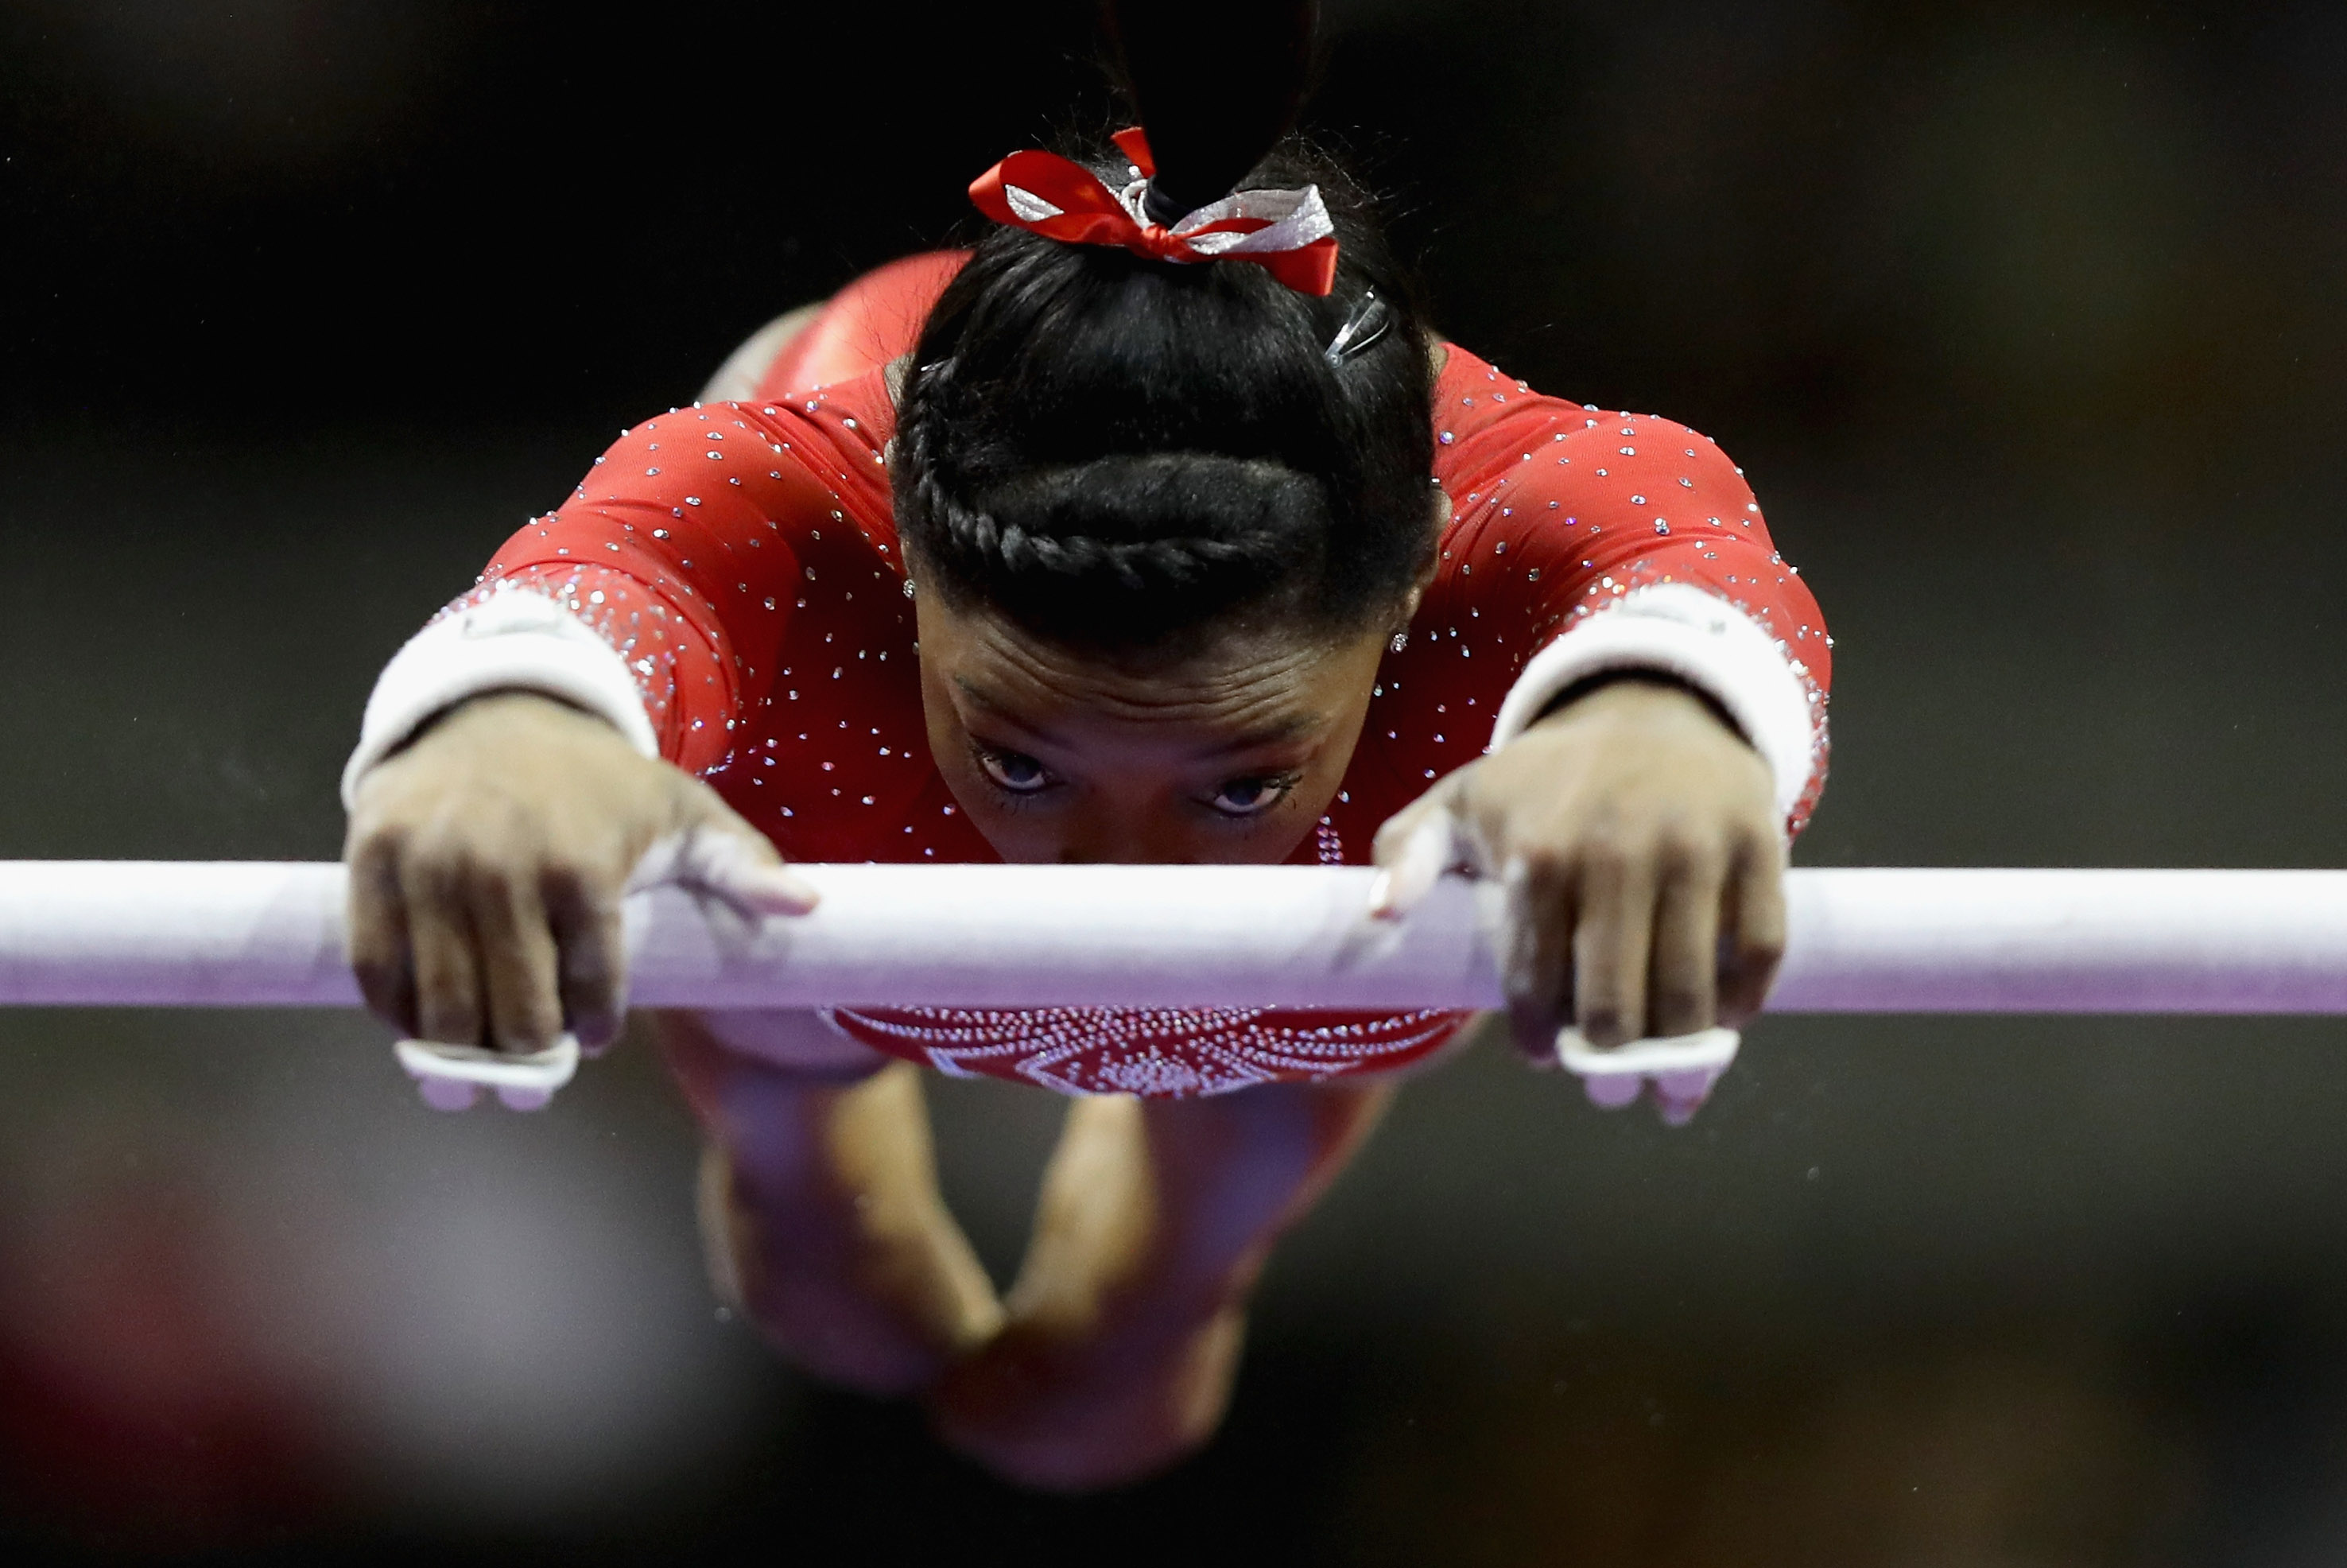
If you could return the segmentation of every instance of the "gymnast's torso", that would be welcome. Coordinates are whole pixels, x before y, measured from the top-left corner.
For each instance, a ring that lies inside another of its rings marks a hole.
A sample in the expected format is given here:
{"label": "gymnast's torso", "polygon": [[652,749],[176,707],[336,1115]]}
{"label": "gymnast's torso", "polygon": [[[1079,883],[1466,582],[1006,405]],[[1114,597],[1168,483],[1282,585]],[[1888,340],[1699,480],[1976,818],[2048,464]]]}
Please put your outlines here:
{"label": "gymnast's torso", "polygon": [[[999,856],[963,815],[930,753],[924,717],[914,608],[896,527],[888,469],[895,419],[887,374],[961,257],[938,253],[895,264],[850,285],[774,363],[751,398],[673,410],[624,433],[562,506],[513,535],[459,607],[523,589],[546,595],[601,635],[627,661],[664,758],[704,778],[791,861],[990,862]],[[1773,638],[1818,712],[1809,774],[1785,825],[1797,832],[1823,781],[1822,695],[1829,655],[1816,603],[1776,550],[1742,473],[1710,439],[1669,421],[1544,395],[1457,345],[1444,344],[1436,391],[1433,480],[1450,504],[1435,579],[1380,666],[1366,724],[1335,802],[1290,858],[1299,864],[1365,864],[1378,825],[1491,743],[1499,708],[1528,660],[1556,637],[1643,590],[1678,585],[1733,606]],[[832,1020],[862,1043],[955,1073],[987,1073],[1068,1091],[1184,1095],[1403,1067],[1439,1049],[1463,1024],[1465,1014],[1073,1009],[1017,1011],[843,1009]]]}

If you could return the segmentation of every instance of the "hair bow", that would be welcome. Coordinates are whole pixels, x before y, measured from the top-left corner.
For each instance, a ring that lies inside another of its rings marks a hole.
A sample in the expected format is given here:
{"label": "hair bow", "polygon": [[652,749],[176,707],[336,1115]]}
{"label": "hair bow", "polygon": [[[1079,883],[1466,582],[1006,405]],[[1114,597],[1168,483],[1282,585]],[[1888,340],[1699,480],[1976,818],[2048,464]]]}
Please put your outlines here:
{"label": "hair bow", "polygon": [[1166,261],[1244,261],[1263,266],[1290,290],[1323,297],[1333,288],[1338,250],[1332,220],[1317,189],[1241,190],[1192,211],[1169,228],[1148,219],[1143,202],[1155,167],[1141,128],[1119,131],[1112,138],[1140,176],[1120,192],[1112,191],[1086,168],[1040,149],[1014,152],[983,174],[969,188],[972,200],[989,218],[1067,243],[1120,246],[1138,255]]}

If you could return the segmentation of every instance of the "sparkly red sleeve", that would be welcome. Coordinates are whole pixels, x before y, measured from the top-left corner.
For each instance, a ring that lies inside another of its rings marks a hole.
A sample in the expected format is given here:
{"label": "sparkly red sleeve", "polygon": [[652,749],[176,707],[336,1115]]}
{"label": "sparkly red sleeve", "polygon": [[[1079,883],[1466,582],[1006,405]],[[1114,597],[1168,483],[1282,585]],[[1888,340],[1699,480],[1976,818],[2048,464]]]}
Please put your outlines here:
{"label": "sparkly red sleeve", "polygon": [[626,432],[598,461],[564,506],[528,523],[500,548],[468,601],[503,583],[547,593],[598,631],[629,662],[665,757],[691,772],[706,771],[726,756],[731,731],[749,694],[770,679],[802,568],[788,545],[789,523],[809,508],[819,518],[837,504],[833,492],[783,446],[787,434],[754,407],[729,404],[671,412]]}
{"label": "sparkly red sleeve", "polygon": [[1788,824],[1798,831],[1823,784],[1830,646],[1818,605],[1797,571],[1778,553],[1743,474],[1711,440],[1665,418],[1597,410],[1529,393],[1519,384],[1502,382],[1470,392],[1476,401],[1507,405],[1504,414],[1454,418],[1440,471],[1459,518],[1448,542],[1468,571],[1447,579],[1481,616],[1497,617],[1523,658],[1641,589],[1684,584],[1730,604],[1768,635],[1808,697],[1809,774]]}

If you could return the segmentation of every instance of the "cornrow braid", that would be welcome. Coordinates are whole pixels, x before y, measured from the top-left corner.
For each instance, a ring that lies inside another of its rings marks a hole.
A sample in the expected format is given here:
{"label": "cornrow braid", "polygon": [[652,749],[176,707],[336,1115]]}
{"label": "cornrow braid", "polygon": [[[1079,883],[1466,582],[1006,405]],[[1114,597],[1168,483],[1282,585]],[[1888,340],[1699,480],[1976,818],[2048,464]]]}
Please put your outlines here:
{"label": "cornrow braid", "polygon": [[1006,566],[1015,571],[1029,563],[1044,570],[1071,576],[1113,575],[1127,589],[1145,589],[1153,576],[1174,585],[1188,585],[1218,565],[1244,560],[1248,553],[1245,545],[1211,539],[1133,541],[1113,545],[1081,537],[1061,539],[1030,533],[1014,524],[1000,531],[1000,555]]}
{"label": "cornrow braid", "polygon": [[948,413],[938,416],[900,424],[897,483],[912,504],[900,509],[924,518],[923,554],[947,593],[982,584],[986,600],[1024,622],[1063,639],[1089,642],[1154,638],[1240,604],[1271,596],[1290,575],[1296,547],[1276,512],[1314,509],[1314,483],[1266,462],[1196,453],[1114,455],[1079,464],[1016,468],[990,478],[972,476],[936,452],[936,432],[955,423]]}

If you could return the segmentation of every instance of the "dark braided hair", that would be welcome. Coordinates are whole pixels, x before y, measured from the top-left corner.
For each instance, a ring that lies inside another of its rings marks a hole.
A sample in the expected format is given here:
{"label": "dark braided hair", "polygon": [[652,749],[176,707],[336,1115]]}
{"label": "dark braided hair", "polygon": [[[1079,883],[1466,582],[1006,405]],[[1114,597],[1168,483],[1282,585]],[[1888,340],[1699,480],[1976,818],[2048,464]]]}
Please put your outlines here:
{"label": "dark braided hair", "polygon": [[[1122,650],[1154,646],[1244,614],[1281,617],[1309,631],[1351,630],[1399,606],[1435,548],[1430,364],[1416,301],[1353,181],[1286,128],[1301,94],[1311,7],[1246,0],[1182,0],[1179,5],[1125,3],[1112,12],[1158,168],[1152,189],[1176,190],[1188,210],[1236,188],[1321,186],[1341,248],[1335,289],[1326,299],[1296,293],[1255,265],[1155,262],[1112,247],[1062,244],[1014,227],[990,228],[928,316],[900,396],[894,474],[899,527],[924,590],[996,609],[1030,631],[1070,645]],[[1105,140],[1061,150],[1118,189],[1130,179],[1123,159]],[[1177,96],[1184,87],[1214,96],[1204,107]]]}

